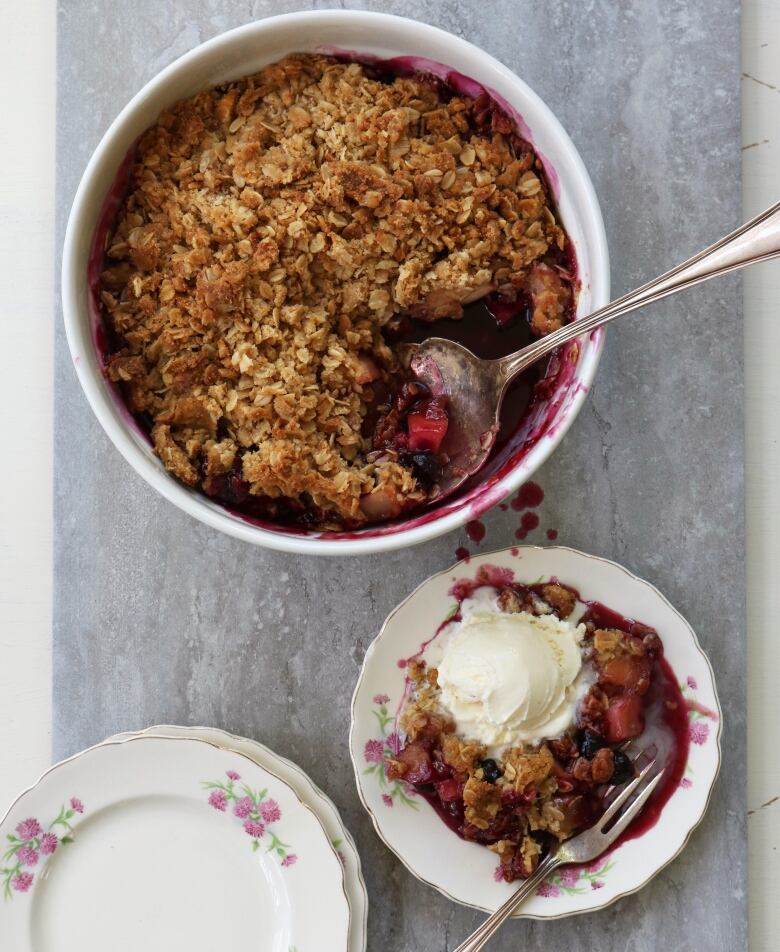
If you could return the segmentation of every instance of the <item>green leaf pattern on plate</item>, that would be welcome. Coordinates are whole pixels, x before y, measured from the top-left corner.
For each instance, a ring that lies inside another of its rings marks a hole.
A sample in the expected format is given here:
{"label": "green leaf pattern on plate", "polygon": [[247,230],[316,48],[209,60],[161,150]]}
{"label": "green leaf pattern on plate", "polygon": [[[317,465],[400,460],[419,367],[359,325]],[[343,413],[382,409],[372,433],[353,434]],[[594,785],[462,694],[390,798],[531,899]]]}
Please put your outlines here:
{"label": "green leaf pattern on plate", "polygon": [[84,804],[76,797],[72,797],[67,805],[63,805],[55,819],[45,826],[32,816],[18,823],[13,834],[6,834],[7,845],[0,861],[0,882],[5,901],[11,900],[16,892],[22,894],[29,892],[34,883],[36,873],[40,871],[47,860],[61,845],[73,843],[73,819],[84,812]]}
{"label": "green leaf pattern on plate", "polygon": [[567,866],[557,869],[538,889],[536,895],[546,897],[557,897],[563,895],[581,895],[602,888],[604,884],[604,876],[615,867],[615,860],[598,859],[587,866]]}
{"label": "green leaf pattern on plate", "polygon": [[390,729],[394,721],[394,716],[388,711],[389,696],[385,694],[377,694],[373,700],[376,706],[372,712],[377,721],[379,737],[368,740],[364,746],[364,756],[367,766],[363,771],[365,775],[375,775],[382,791],[382,800],[386,807],[391,808],[397,802],[413,809],[418,809],[418,803],[413,799],[415,795],[411,787],[398,780],[388,780],[385,769],[386,762],[397,754],[400,747],[400,740],[396,731]]}
{"label": "green leaf pattern on plate", "polygon": [[236,771],[228,770],[224,781],[203,781],[202,786],[209,791],[208,804],[218,812],[227,813],[229,808],[233,816],[241,822],[244,831],[251,839],[251,850],[256,851],[262,848],[267,852],[272,852],[279,858],[283,867],[293,866],[299,860],[295,853],[290,852],[291,847],[281,839],[271,827],[282,819],[281,810],[277,802],[269,796],[267,787],[257,792],[241,781],[240,775]]}

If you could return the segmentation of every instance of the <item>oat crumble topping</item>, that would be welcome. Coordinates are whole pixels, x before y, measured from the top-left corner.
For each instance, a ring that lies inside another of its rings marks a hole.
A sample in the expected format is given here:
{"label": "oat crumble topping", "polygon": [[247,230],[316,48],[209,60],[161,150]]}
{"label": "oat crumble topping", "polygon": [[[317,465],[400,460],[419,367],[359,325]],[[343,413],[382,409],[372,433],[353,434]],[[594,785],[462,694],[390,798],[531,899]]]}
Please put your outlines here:
{"label": "oat crumble topping", "polygon": [[535,154],[485,95],[473,100],[452,94],[418,76],[382,81],[369,68],[320,55],[293,55],[239,81],[204,92],[171,108],[140,139],[128,189],[107,244],[99,295],[114,342],[106,373],[121,386],[131,410],[148,423],[155,449],[166,468],[184,483],[233,504],[255,501],[270,518],[293,517],[328,530],[391,517],[426,500],[429,491],[398,452],[373,450],[369,425],[373,408],[399,371],[391,335],[403,313],[428,320],[461,316],[463,305],[491,290],[530,296],[534,333],[549,333],[566,320],[573,300],[571,282],[548,262],[567,240],[550,207],[544,177]]}

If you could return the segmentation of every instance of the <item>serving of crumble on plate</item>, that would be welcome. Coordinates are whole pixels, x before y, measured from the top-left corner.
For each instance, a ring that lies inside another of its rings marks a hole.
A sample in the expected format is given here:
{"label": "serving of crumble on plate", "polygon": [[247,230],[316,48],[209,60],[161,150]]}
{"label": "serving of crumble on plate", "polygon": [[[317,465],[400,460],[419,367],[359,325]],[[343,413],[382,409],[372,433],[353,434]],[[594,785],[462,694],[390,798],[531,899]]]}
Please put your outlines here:
{"label": "serving of crumble on plate", "polygon": [[[719,768],[721,717],[711,668],[689,625],[655,588],[614,563],[563,547],[522,546],[476,557],[428,579],[392,612],[367,652],[353,700],[350,748],[360,796],[381,838],[416,876],[457,901],[489,910],[496,909],[534,868],[549,846],[588,825],[610,787],[631,777],[637,757],[654,756],[665,769],[664,779],[641,816],[606,854],[586,867],[562,867],[518,910],[519,917],[552,918],[599,908],[642,887],[681,851],[706,809]],[[502,724],[508,694],[523,671],[541,671],[539,649],[526,654],[509,678],[503,678],[485,639],[506,636],[499,624],[541,623],[558,656],[568,635],[581,658],[580,668],[567,662],[558,700],[552,687],[511,705]],[[464,636],[476,627],[483,632],[475,643]],[[498,685],[482,676],[492,670]]]}
{"label": "serving of crumble on plate", "polygon": [[471,98],[424,74],[402,75],[317,54],[294,54],[242,80],[212,88],[171,107],[138,140],[118,213],[107,232],[99,291],[108,340],[106,372],[150,436],[158,457],[178,480],[237,510],[269,520],[328,530],[387,520],[425,503],[434,494],[447,413],[423,392],[405,390],[396,346],[409,322],[461,317],[468,303],[488,295],[504,308],[515,305],[536,335],[550,332],[572,317],[577,279],[541,163],[505,112],[485,94]]}
{"label": "serving of crumble on plate", "polygon": [[[466,585],[456,592],[458,611],[419,655],[407,660],[407,693],[398,721],[403,744],[386,765],[386,776],[412,784],[459,836],[486,846],[499,858],[501,875],[508,883],[531,875],[549,847],[589,827],[599,815],[606,787],[626,782],[636,774],[633,761],[623,746],[632,741],[636,752],[663,745],[666,778],[641,818],[644,823],[659,810],[682,779],[688,754],[687,710],[673,673],[663,661],[663,648],[657,632],[647,625],[623,618],[600,604],[582,604],[577,592],[557,580],[530,586],[485,575],[478,586]],[[547,677],[546,661],[556,668],[566,654],[571,681],[557,698],[555,676]],[[508,651],[495,652],[497,640],[516,652],[517,663]],[[646,720],[652,720],[652,742],[646,738]],[[477,644],[464,646],[463,641],[476,632]],[[454,667],[456,682],[452,692],[450,669]],[[476,714],[475,723],[458,718]]]}

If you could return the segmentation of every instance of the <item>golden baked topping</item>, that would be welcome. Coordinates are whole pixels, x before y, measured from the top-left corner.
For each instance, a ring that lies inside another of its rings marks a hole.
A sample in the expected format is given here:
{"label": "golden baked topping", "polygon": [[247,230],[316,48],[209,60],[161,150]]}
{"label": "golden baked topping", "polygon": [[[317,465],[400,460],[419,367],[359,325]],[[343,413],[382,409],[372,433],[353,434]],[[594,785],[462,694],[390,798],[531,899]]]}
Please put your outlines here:
{"label": "golden baked topping", "polygon": [[460,316],[464,304],[491,290],[528,294],[533,302],[532,329],[541,334],[561,325],[573,300],[570,282],[542,259],[566,241],[551,209],[537,157],[485,99],[443,98],[433,84],[413,76],[382,83],[361,65],[303,53],[289,57],[235,83],[203,92],[166,110],[140,140],[128,190],[108,242],[100,298],[117,347],[108,364],[109,378],[122,385],[131,409],[149,421],[155,449],[166,467],[181,480],[238,507],[253,501],[270,517],[295,518],[326,528],[391,518],[428,497],[412,467],[397,452],[372,450],[369,414],[399,367],[384,332],[405,312],[425,319]]}

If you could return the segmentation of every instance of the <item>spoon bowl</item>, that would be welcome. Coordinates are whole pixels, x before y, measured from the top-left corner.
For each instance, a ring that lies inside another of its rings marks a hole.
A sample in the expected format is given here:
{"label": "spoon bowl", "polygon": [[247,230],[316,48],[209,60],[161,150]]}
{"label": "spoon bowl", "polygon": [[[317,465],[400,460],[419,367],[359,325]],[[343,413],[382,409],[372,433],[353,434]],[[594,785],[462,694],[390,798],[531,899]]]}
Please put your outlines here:
{"label": "spoon bowl", "polygon": [[503,400],[505,385],[501,372],[501,360],[482,360],[460,343],[442,338],[430,338],[419,344],[405,345],[409,368],[416,378],[426,386],[433,396],[446,397],[449,425],[440,450],[447,459],[432,502],[453,493],[475,472],[482,467],[493,448],[499,428],[500,407]]}

